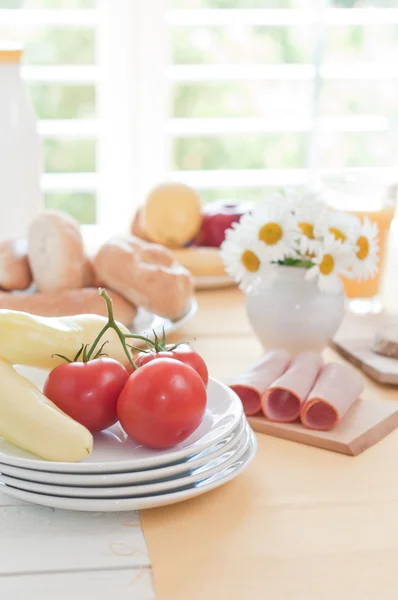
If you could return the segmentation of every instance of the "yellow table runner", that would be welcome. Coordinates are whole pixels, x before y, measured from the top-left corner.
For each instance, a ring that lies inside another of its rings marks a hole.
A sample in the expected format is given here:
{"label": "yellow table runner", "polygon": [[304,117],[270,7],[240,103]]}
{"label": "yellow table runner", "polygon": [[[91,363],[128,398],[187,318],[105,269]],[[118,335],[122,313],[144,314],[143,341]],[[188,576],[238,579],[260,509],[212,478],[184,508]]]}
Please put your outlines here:
{"label": "yellow table runner", "polygon": [[398,591],[398,430],[372,448],[354,458],[258,434],[259,446],[257,456],[247,471],[228,484],[195,499],[167,507],[142,511],[143,526],[151,559],[157,600],[397,600]]}
{"label": "yellow table runner", "polygon": [[[156,600],[398,600],[398,430],[374,446],[355,458],[259,434],[259,446],[256,458],[246,471],[230,483],[195,499],[167,507],[142,512],[143,526],[153,567]],[[241,294],[235,289],[199,293],[200,311],[179,335],[183,339],[195,338],[195,346],[211,367],[211,375],[223,380],[249,367],[262,352],[249,327]],[[366,396],[370,399],[398,400],[398,389],[366,381]],[[325,359],[343,361],[335,352],[327,350]],[[396,303],[396,294],[390,294],[391,301]]]}

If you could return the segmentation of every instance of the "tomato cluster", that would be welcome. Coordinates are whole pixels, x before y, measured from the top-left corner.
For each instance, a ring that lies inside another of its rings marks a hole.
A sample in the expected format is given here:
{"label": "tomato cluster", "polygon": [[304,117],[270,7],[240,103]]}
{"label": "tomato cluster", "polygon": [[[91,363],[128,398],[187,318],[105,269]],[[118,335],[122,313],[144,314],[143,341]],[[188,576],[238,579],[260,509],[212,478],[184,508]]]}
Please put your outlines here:
{"label": "tomato cluster", "polygon": [[81,362],[68,362],[53,369],[48,376],[44,388],[44,394],[65,413],[86,427],[93,433],[98,432],[111,426],[118,421],[127,434],[139,443],[152,448],[167,448],[179,443],[193,433],[201,423],[205,412],[207,399],[206,388],[208,381],[208,371],[204,360],[185,343],[176,347],[167,346],[156,352],[141,352],[136,359],[137,369],[131,373],[118,361],[100,355],[94,359]]}

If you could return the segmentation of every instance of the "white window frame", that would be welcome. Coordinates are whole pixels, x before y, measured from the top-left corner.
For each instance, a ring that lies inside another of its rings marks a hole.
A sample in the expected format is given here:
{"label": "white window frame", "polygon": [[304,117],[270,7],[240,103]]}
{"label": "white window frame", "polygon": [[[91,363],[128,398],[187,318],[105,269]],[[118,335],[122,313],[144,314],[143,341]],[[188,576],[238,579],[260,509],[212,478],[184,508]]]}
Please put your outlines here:
{"label": "white window frame", "polygon": [[165,25],[167,0],[148,0],[144,2],[120,0],[99,0],[99,27],[97,31],[97,52],[100,76],[97,85],[98,143],[98,223],[111,229],[126,228],[126,219],[142,201],[153,184],[166,178],[170,168],[170,155],[168,137],[166,133],[167,122],[170,114],[169,87],[166,76],[169,59],[168,29]]}
{"label": "white window frame", "polygon": [[[165,178],[185,182],[201,190],[227,187],[250,188],[308,183],[315,171],[317,138],[324,131],[384,132],[389,126],[388,118],[381,114],[317,118],[318,92],[322,81],[350,79],[372,81],[383,79],[398,79],[397,62],[362,64],[321,64],[324,25],[398,24],[398,9],[331,9],[328,0],[319,0],[318,9],[191,9],[169,10],[169,0],[98,0],[98,8],[94,10],[0,10],[1,25],[29,27],[33,24],[49,26],[96,28],[98,65],[85,66],[25,66],[22,72],[29,82],[90,83],[97,87],[97,118],[93,120],[51,120],[39,122],[39,130],[45,138],[94,138],[97,143],[97,173],[46,174],[42,177],[44,191],[97,192],[98,224],[108,231],[116,232],[127,228],[129,219],[151,186]],[[209,26],[236,24],[290,26],[306,24],[316,28],[318,33],[317,54],[312,64],[194,65],[171,65],[169,35],[176,28],[194,25]],[[257,80],[305,80],[313,82],[313,117],[307,120],[238,118],[190,119],[170,118],[170,83]],[[229,133],[282,132],[299,131],[307,134],[309,139],[306,166],[300,169],[172,171],[170,143],[175,139],[204,135],[213,136]],[[381,179],[396,178],[396,168],[371,169]]]}
{"label": "white window frame", "polygon": [[[200,190],[222,188],[254,188],[284,185],[299,185],[312,183],[317,169],[316,152],[318,137],[323,132],[384,132],[390,124],[384,115],[377,114],[341,117],[318,117],[319,88],[323,80],[355,79],[360,80],[398,79],[398,67],[393,64],[350,64],[322,65],[322,57],[325,25],[398,24],[398,9],[331,9],[329,0],[320,0],[318,9],[191,9],[169,10],[167,0],[147,0],[143,3],[120,0],[101,0],[102,41],[103,48],[99,55],[100,63],[105,60],[109,87],[99,85],[100,120],[109,124],[116,112],[119,128],[99,135],[100,172],[101,176],[99,188],[100,222],[121,224],[121,218],[112,213],[117,209],[122,216],[142,201],[148,188],[165,177],[187,183]],[[271,26],[290,26],[306,24],[316,28],[318,40],[313,64],[283,65],[171,65],[168,53],[168,37],[174,28],[198,25],[202,26],[231,25],[240,23]],[[169,83],[262,79],[309,80],[313,82],[313,97],[312,118],[305,120],[292,119],[220,118],[170,118]],[[169,142],[175,139],[205,135],[210,137],[230,133],[285,133],[292,131],[308,133],[308,149],[306,167],[297,169],[177,171],[170,170],[171,160]],[[373,173],[384,181],[394,176],[395,168],[372,168]],[[107,204],[115,187],[119,192],[114,204]],[[119,98],[116,111],[114,90],[124,96],[124,102]],[[129,49],[121,59],[119,48]],[[128,82],[122,73],[131,73]],[[123,130],[123,122],[129,125]]]}

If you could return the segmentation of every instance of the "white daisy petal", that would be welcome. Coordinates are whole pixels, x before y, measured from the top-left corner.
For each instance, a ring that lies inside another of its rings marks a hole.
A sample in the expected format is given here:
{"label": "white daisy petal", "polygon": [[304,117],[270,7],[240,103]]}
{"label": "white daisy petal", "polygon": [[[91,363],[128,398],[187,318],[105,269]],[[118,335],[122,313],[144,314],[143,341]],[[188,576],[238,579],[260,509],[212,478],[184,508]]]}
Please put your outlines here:
{"label": "white daisy petal", "polygon": [[295,253],[296,245],[297,232],[294,218],[291,211],[291,204],[282,198],[278,200],[275,198],[259,206],[253,213],[253,219],[256,224],[256,237],[262,244],[273,261],[279,261]]}
{"label": "white daisy petal", "polygon": [[315,223],[325,211],[325,207],[320,197],[312,192],[308,192],[296,198],[293,207],[293,212],[296,223],[297,237],[297,251],[302,258],[310,258],[318,249],[320,241],[315,235]]}
{"label": "white daisy petal", "polygon": [[326,293],[330,294],[337,293],[339,290],[339,282],[338,278],[333,276],[334,277],[320,275],[318,281],[318,285],[320,290]]}
{"label": "white daisy petal", "polygon": [[354,248],[354,254],[352,262],[352,276],[358,280],[362,281],[375,276],[378,272],[379,254],[380,250],[379,245],[378,227],[376,223],[371,221],[368,217],[365,217],[357,233]]}
{"label": "white daisy petal", "polygon": [[348,246],[340,241],[335,240],[332,235],[327,235],[324,240],[324,243],[320,246],[318,251],[313,259],[315,266],[311,268],[307,274],[307,278],[318,277],[318,285],[321,290],[327,293],[337,293],[341,288],[341,276],[348,274],[349,270],[351,254]]}
{"label": "white daisy petal", "polygon": [[239,286],[245,293],[250,294],[255,293],[264,286],[271,285],[275,277],[276,272],[274,264],[272,265],[262,246],[258,241],[248,238],[244,229],[235,229],[229,231],[226,239],[221,246],[221,255],[225,265],[226,272],[235,279]]}
{"label": "white daisy petal", "polygon": [[293,208],[294,212],[297,217],[308,217],[310,221],[313,221],[319,214],[325,210],[325,205],[320,195],[317,194],[311,191],[308,191],[299,196],[295,198],[293,204]]}
{"label": "white daisy petal", "polygon": [[321,241],[314,239],[309,238],[305,235],[301,235],[298,241],[298,250],[301,255],[306,258],[310,260],[320,252],[322,245]]}
{"label": "white daisy petal", "polygon": [[307,280],[311,280],[315,278],[318,275],[319,271],[318,267],[316,266],[314,266],[310,268],[306,271],[305,278]]}
{"label": "white daisy petal", "polygon": [[345,244],[349,244],[353,245],[360,227],[360,220],[353,215],[339,211],[328,209],[324,210],[315,221],[314,229],[315,237],[321,239],[331,234],[335,240],[340,241]]}

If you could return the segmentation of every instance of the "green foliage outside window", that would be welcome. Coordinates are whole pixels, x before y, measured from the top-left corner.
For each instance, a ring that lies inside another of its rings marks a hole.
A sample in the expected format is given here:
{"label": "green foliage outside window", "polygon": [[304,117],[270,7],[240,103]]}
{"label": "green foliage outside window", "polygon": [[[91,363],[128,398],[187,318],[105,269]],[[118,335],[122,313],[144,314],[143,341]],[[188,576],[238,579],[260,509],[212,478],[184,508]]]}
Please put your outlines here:
{"label": "green foliage outside window", "polygon": [[[389,166],[396,161],[398,147],[396,126],[398,115],[398,84],[397,80],[365,81],[341,79],[324,81],[320,96],[320,116],[378,115],[389,118],[391,126],[387,133],[330,133],[322,135],[319,141],[318,163],[324,167],[359,166]],[[316,38],[312,26],[266,27],[240,25],[232,27],[193,27],[173,29],[172,48],[173,61],[178,65],[247,64],[312,64],[314,57]],[[312,109],[313,87],[310,80],[283,81],[273,80],[180,83],[173,85],[173,116],[180,118],[218,118],[247,117],[308,119]],[[260,169],[302,168],[306,166],[307,138],[305,134],[279,134],[205,136],[175,140],[173,146],[173,169],[189,170]],[[391,62],[398,42],[398,28],[394,25],[328,26],[325,31],[324,64],[351,64],[376,61]],[[42,28],[31,31],[26,45],[24,63],[31,65],[93,65],[95,61],[95,32],[82,28]],[[42,119],[66,119],[95,118],[95,86],[91,84],[67,85],[45,83],[31,85],[31,96],[38,117]],[[44,145],[46,171],[51,172],[95,172],[95,140],[47,139]],[[169,0],[171,9],[216,8],[222,9],[314,8],[320,0]],[[95,222],[95,196],[91,194],[52,193],[45,196],[48,206],[66,209],[83,223]],[[0,0],[0,8],[90,9],[95,7],[96,0]],[[234,189],[204,190],[200,192],[203,201],[224,197],[257,200],[275,189],[260,190],[249,189]],[[333,5],[338,8],[369,7],[397,7],[397,0],[334,0]]]}
{"label": "green foliage outside window", "polygon": [[67,212],[73,216],[80,224],[91,224],[96,222],[96,199],[95,194],[83,193],[70,193],[65,192],[61,193],[46,193],[44,197],[45,205],[49,208]]}

